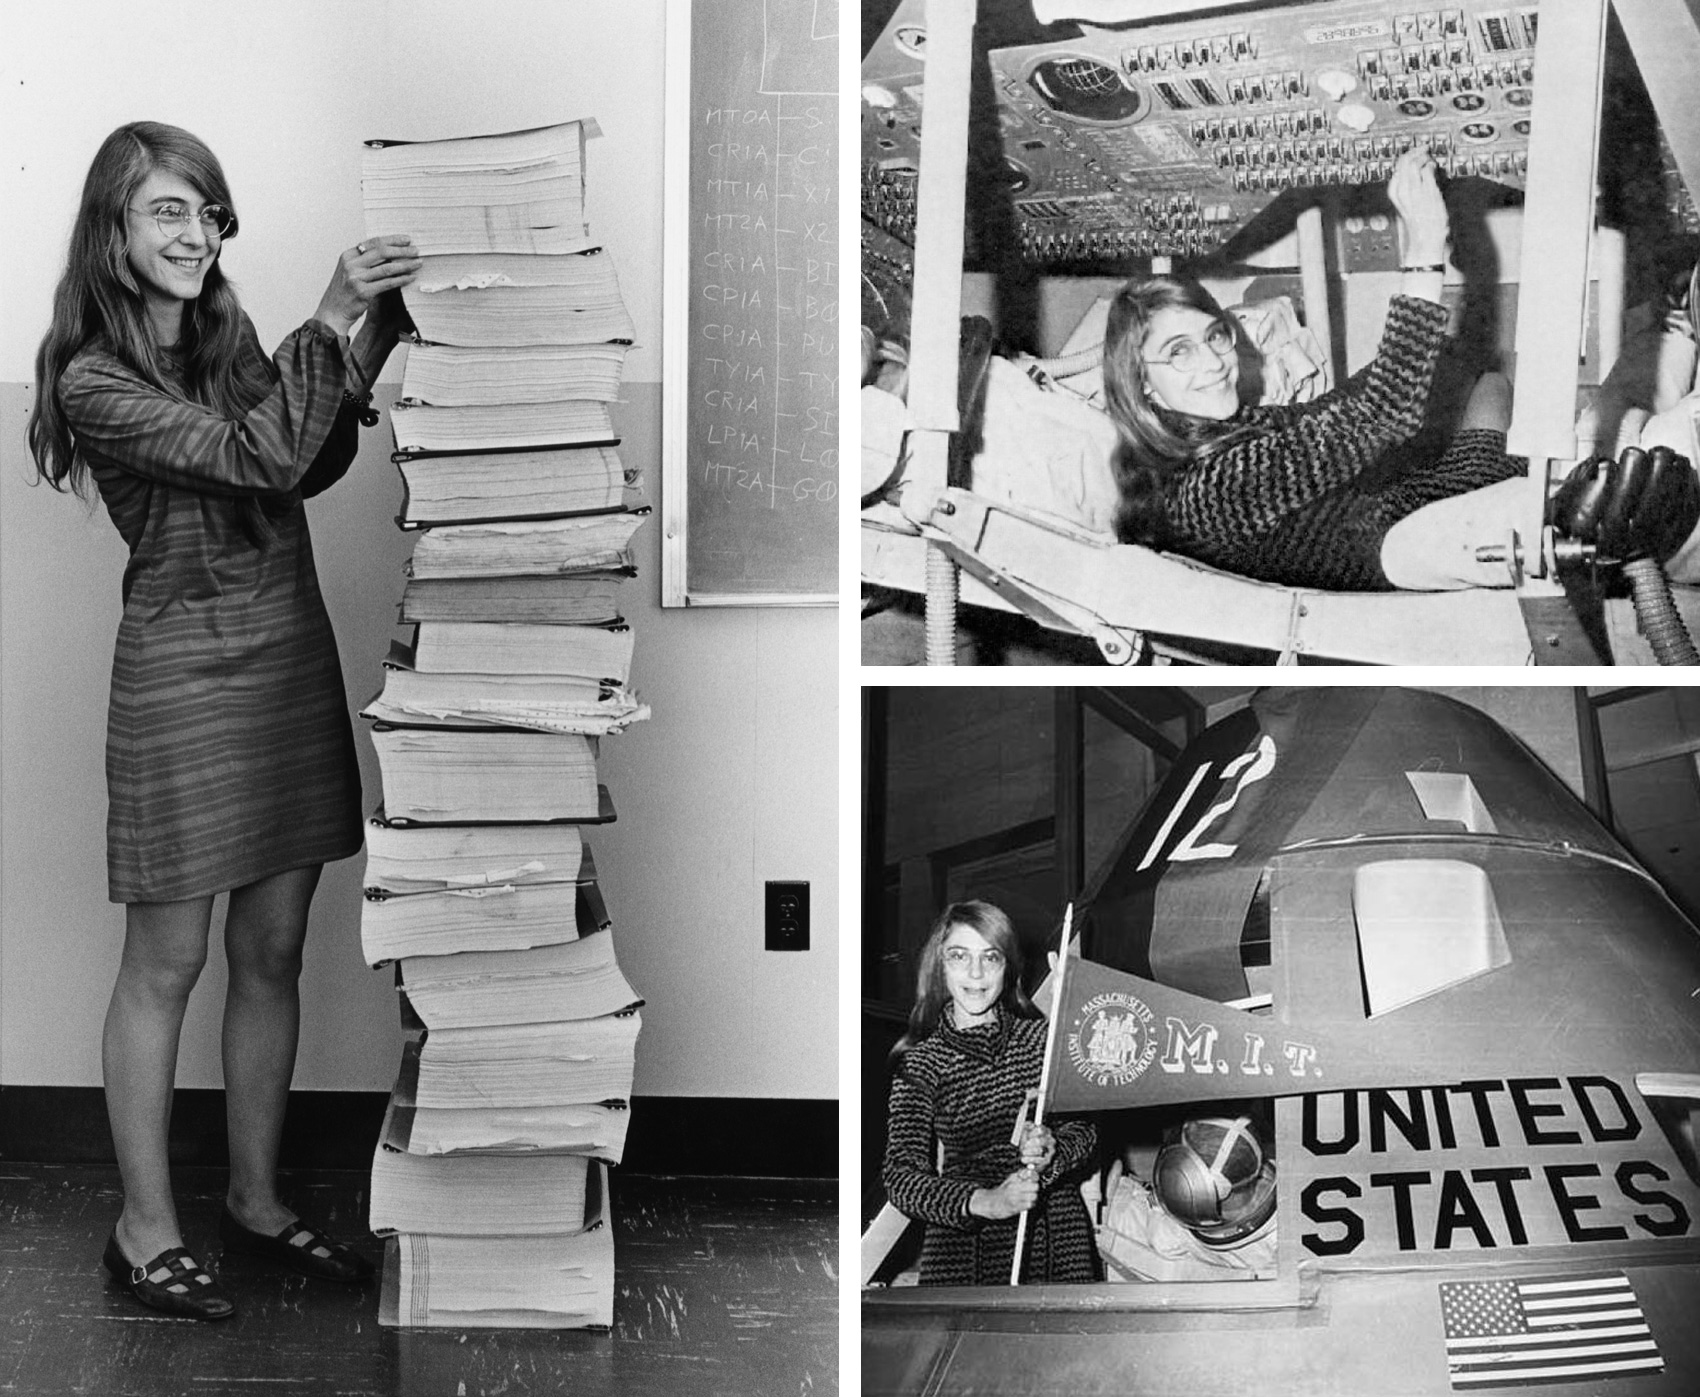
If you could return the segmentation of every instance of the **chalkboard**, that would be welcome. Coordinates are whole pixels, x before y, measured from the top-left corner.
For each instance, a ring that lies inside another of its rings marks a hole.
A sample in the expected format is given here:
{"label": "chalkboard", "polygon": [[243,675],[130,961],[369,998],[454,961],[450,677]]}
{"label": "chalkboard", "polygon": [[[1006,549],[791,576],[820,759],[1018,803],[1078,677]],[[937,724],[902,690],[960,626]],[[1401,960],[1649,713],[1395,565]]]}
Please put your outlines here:
{"label": "chalkboard", "polygon": [[674,0],[668,10],[666,269],[662,513],[664,605],[836,603],[839,501],[837,146],[838,0]]}

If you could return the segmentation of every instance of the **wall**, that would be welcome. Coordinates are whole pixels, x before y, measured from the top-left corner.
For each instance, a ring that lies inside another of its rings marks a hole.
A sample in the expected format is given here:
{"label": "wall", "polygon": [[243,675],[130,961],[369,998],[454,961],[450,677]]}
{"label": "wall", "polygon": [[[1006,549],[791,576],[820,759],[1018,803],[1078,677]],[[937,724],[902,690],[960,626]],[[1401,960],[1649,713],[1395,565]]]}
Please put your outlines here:
{"label": "wall", "polygon": [[[947,896],[983,896],[1003,906],[1024,938],[1048,932],[1061,886],[1049,834],[1035,829],[1055,817],[1057,693],[1049,687],[969,686],[903,686],[887,690],[884,834],[881,867],[896,870],[897,922],[889,927],[879,986],[864,985],[864,994],[906,1011],[913,994],[914,955],[928,935],[940,905],[935,879],[943,878]],[[1157,773],[1150,749],[1089,707],[1082,711],[1082,800],[1086,874],[1091,878],[1147,797]],[[1172,719],[1163,726],[1174,741],[1184,742],[1184,727]]]}
{"label": "wall", "polygon": [[[45,323],[82,177],[98,143],[115,125],[145,116],[189,127],[219,153],[243,218],[227,264],[265,343],[274,343],[312,311],[338,251],[360,237],[359,142],[503,130],[594,114],[606,135],[589,146],[588,219],[614,254],[639,333],[616,415],[627,453],[659,488],[662,0],[607,6],[579,0],[348,4],[314,0],[241,7],[240,23],[209,13],[190,20],[158,0],[87,0],[12,17],[0,66],[0,200],[33,214],[6,227],[0,313],[0,1084],[85,1086],[99,1083],[99,1031],[122,936],[123,912],[105,901],[103,741],[107,685],[124,549],[104,515],[30,485],[24,434],[34,350]],[[627,974],[649,1001],[636,1078],[640,1095],[828,1098],[836,1095],[836,614],[828,611],[661,611],[657,529],[639,532],[640,575],[621,595],[639,638],[633,680],[657,716],[602,748],[621,821],[591,836]],[[368,433],[350,478],[310,507],[320,574],[340,643],[351,708],[376,691],[410,544],[393,526],[399,488],[384,423]],[[359,858],[326,870],[310,931],[298,1089],[387,1090],[399,1052],[389,977],[365,968],[358,955]],[[784,956],[760,951],[763,880],[810,879],[815,930],[811,952]],[[185,1026],[179,1083],[216,1087],[223,962],[216,951]],[[378,771],[362,736],[362,772],[369,804],[378,797]],[[393,400],[398,354],[379,399]]]}
{"label": "wall", "polygon": [[1700,844],[1700,691],[1691,687],[1663,690],[1628,690],[1611,695],[1596,708],[1613,820],[1626,844],[1649,867],[1691,919],[1700,922],[1700,860],[1695,856]]}

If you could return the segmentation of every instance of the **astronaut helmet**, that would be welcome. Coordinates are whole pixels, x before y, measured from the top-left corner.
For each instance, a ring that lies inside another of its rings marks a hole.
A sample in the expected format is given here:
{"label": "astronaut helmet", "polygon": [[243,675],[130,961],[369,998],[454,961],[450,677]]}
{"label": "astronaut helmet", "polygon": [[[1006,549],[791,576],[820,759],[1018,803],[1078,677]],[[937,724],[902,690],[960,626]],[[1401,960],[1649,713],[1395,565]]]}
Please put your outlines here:
{"label": "astronaut helmet", "polygon": [[1225,1248],[1240,1245],[1272,1218],[1275,1206],[1275,1161],[1268,1156],[1249,1114],[1230,1117],[1196,1117],[1183,1122],[1159,1151],[1152,1172],[1152,1187],[1163,1209],[1208,1245]]}

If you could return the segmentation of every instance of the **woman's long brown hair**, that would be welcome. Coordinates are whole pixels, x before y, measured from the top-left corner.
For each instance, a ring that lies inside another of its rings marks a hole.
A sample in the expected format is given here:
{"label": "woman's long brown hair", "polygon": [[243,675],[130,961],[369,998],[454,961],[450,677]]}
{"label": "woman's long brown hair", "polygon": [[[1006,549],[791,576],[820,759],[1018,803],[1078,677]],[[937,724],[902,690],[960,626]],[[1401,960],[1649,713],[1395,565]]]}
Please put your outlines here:
{"label": "woman's long brown hair", "polygon": [[1007,914],[989,902],[970,900],[949,904],[935,921],[918,961],[916,1000],[909,1017],[908,1029],[891,1051],[892,1061],[899,1061],[908,1050],[930,1035],[936,1029],[949,996],[943,968],[943,944],[954,927],[963,926],[977,933],[1005,956],[1005,976],[998,1003],[1022,1019],[1039,1016],[1023,985],[1024,958],[1018,937]]}
{"label": "woman's long brown hair", "polygon": [[1120,497],[1116,525],[1120,539],[1162,549],[1172,543],[1164,501],[1165,483],[1193,460],[1206,456],[1244,433],[1244,428],[1161,409],[1149,397],[1142,348],[1153,317],[1164,309],[1190,309],[1209,315],[1238,336],[1236,325],[1204,287],[1195,281],[1167,275],[1126,283],[1111,302],[1106,324],[1103,377],[1107,405],[1120,439],[1111,461]]}
{"label": "woman's long brown hair", "polygon": [[[96,341],[146,381],[175,396],[181,392],[165,374],[146,313],[144,297],[128,261],[127,207],[148,175],[159,170],[180,176],[208,202],[234,208],[220,163],[203,141],[181,128],[145,120],[119,127],[103,141],[89,169],[71,236],[66,268],[55,291],[51,324],[36,354],[36,393],[26,434],[39,477],[56,489],[87,495],[88,472],[60,403],[57,386],[67,366],[78,353]],[[187,398],[234,418],[269,388],[261,366],[240,352],[244,322],[237,296],[215,258],[206,272],[199,297],[186,305],[180,342]],[[236,235],[234,221],[223,242]]]}

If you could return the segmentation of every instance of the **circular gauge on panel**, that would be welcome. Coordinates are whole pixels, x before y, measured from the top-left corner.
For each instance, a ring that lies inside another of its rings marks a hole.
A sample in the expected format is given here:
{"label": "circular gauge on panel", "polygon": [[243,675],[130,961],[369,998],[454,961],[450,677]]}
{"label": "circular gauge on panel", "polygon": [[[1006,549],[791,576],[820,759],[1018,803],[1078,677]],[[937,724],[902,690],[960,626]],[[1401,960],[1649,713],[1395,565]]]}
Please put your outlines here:
{"label": "circular gauge on panel", "polygon": [[1496,126],[1490,121],[1473,121],[1462,124],[1458,130],[1459,139],[1469,143],[1482,144],[1496,140],[1498,133]]}
{"label": "circular gauge on panel", "polygon": [[1487,99],[1479,93],[1473,92],[1462,92],[1453,96],[1451,100],[1452,106],[1458,111],[1468,113],[1480,111],[1486,107]]}
{"label": "circular gauge on panel", "polygon": [[1505,104],[1509,107],[1518,108],[1529,108],[1532,104],[1532,89],[1525,87],[1516,87],[1505,90],[1503,95]]}
{"label": "circular gauge on panel", "polygon": [[893,35],[894,41],[899,50],[912,57],[924,60],[926,56],[926,28],[920,25],[905,25],[899,27]]}
{"label": "circular gauge on panel", "polygon": [[1141,92],[1129,85],[1117,68],[1096,59],[1079,55],[1060,54],[1043,58],[1028,71],[1027,81],[1049,107],[1060,114],[1081,120],[1106,124],[1125,123],[1143,115],[1147,104]]}
{"label": "circular gauge on panel", "polygon": [[1398,104],[1398,111],[1404,116],[1410,118],[1425,118],[1433,114],[1435,109],[1433,102],[1420,98],[1414,98],[1403,101]]}
{"label": "circular gauge on panel", "polygon": [[1030,171],[1020,163],[1006,156],[1003,171],[1003,184],[1008,193],[1017,194],[1024,192],[1032,186],[1032,176]]}
{"label": "circular gauge on panel", "polygon": [[1511,128],[1516,135],[1527,139],[1531,133],[1531,120],[1525,117],[1514,121]]}

